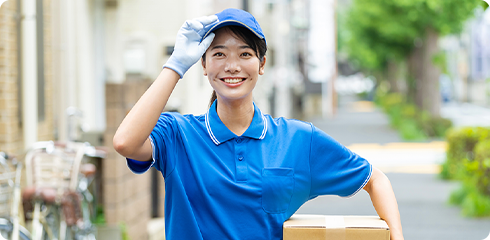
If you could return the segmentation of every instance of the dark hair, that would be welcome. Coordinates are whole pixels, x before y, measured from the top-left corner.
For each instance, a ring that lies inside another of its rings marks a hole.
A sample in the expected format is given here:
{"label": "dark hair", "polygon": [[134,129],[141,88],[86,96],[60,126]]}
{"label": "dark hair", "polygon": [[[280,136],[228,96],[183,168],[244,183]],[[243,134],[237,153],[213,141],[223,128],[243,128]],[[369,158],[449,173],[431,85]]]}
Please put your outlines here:
{"label": "dark hair", "polygon": [[[265,40],[261,39],[245,27],[238,26],[232,25],[234,26],[227,26],[223,27],[223,29],[225,28],[231,31],[236,37],[244,42],[249,46],[251,47],[254,52],[255,52],[261,63],[265,60],[264,59],[267,49],[267,46]],[[216,91],[215,93],[214,89],[210,100],[209,106],[211,106],[213,103],[217,98]],[[207,61],[205,57],[206,53],[204,53],[202,57],[203,62]]]}

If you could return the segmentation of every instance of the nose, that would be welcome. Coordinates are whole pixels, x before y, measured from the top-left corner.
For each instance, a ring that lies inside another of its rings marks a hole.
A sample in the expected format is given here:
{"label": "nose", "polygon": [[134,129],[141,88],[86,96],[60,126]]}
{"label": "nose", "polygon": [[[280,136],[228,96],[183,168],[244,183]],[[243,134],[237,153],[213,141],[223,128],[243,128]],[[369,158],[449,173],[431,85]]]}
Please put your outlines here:
{"label": "nose", "polygon": [[224,68],[225,72],[227,72],[234,73],[242,71],[240,66],[239,61],[236,57],[229,57],[226,62],[225,69]]}

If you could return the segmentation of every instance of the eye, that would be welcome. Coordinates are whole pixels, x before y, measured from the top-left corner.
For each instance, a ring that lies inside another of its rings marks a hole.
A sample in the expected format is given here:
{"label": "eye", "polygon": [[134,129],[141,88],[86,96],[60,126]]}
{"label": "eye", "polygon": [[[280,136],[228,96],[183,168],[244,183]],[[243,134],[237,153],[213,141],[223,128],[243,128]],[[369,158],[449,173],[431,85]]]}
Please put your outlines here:
{"label": "eye", "polygon": [[254,55],[252,53],[248,52],[243,52],[241,55],[241,56],[246,57],[251,57]]}
{"label": "eye", "polygon": [[224,54],[220,52],[218,52],[212,55],[215,56],[219,57],[224,56]]}

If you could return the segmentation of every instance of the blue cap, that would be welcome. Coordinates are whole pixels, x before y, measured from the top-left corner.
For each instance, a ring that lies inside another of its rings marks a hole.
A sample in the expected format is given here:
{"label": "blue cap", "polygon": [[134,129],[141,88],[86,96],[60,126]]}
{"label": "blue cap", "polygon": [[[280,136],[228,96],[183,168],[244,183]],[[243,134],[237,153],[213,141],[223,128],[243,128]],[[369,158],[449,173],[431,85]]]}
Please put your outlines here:
{"label": "blue cap", "polygon": [[215,31],[222,27],[229,26],[233,25],[238,26],[246,27],[248,29],[260,38],[265,40],[265,36],[259,24],[254,17],[254,16],[244,10],[232,8],[228,8],[217,14],[219,21],[213,26],[207,30],[202,39],[206,38],[210,33]]}

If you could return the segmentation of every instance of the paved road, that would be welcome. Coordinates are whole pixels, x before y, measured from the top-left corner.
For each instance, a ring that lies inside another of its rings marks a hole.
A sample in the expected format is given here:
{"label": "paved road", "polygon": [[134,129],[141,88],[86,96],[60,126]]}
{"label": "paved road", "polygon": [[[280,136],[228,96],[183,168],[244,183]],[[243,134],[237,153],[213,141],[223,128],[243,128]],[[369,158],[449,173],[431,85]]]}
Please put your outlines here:
{"label": "paved road", "polygon": [[[462,217],[459,208],[447,204],[448,197],[453,190],[459,187],[458,182],[447,182],[437,178],[438,166],[444,159],[445,143],[438,140],[419,143],[406,143],[399,137],[398,133],[391,129],[385,116],[380,112],[368,104],[352,102],[350,98],[344,97],[337,115],[334,119],[311,119],[314,124],[357,153],[370,160],[372,164],[386,172],[392,183],[399,204],[405,239],[424,240],[483,240],[490,234],[490,218],[482,219],[471,219]],[[298,210],[298,213],[346,215],[375,215],[376,213],[367,194],[362,191],[353,197],[348,199],[331,196],[324,196],[311,200]]]}

